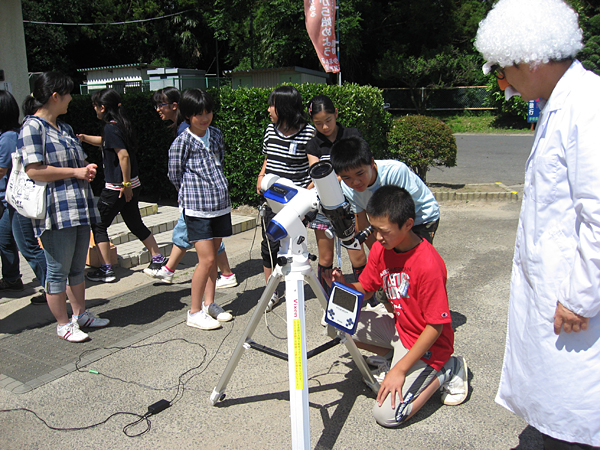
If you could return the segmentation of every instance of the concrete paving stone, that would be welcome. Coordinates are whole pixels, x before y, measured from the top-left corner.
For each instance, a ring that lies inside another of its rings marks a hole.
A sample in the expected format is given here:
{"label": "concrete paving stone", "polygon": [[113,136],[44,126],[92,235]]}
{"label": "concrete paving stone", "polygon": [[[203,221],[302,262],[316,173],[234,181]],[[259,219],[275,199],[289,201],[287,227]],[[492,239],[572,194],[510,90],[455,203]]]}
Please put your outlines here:
{"label": "concrete paving stone", "polygon": [[77,371],[77,367],[75,363],[67,363],[69,364],[62,365],[60,368],[64,370],[68,373],[74,372]]}
{"label": "concrete paving stone", "polygon": [[55,376],[49,373],[41,376],[27,383],[33,389],[34,389],[40,386],[55,380],[56,378]]}
{"label": "concrete paving stone", "polygon": [[57,379],[69,373],[65,370],[61,368],[58,368],[53,370],[48,374],[50,375]]}
{"label": "concrete paving stone", "polygon": [[15,394],[24,394],[29,392],[36,388],[38,386],[27,384],[29,383],[23,383],[11,389],[11,392]]}
{"label": "concrete paving stone", "polygon": [[4,388],[16,380],[3,374],[0,374],[0,389]]}
{"label": "concrete paving stone", "polygon": [[150,263],[151,258],[150,253],[146,251],[140,254],[139,255],[139,264],[142,265],[146,265]]}
{"label": "concrete paving stone", "polygon": [[16,389],[20,388],[20,387],[24,384],[19,381],[13,379],[12,381],[8,383],[3,386],[6,391],[12,392]]}

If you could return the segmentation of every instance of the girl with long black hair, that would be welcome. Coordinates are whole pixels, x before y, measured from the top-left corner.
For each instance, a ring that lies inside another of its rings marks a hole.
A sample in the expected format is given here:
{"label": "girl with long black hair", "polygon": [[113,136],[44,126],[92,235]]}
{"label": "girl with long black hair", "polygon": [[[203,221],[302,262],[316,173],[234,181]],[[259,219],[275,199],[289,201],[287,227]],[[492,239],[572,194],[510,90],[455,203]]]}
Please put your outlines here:
{"label": "girl with long black hair", "polygon": [[95,241],[100,251],[102,262],[101,267],[87,274],[87,278],[93,281],[112,282],[116,280],[110,261],[110,242],[107,230],[116,216],[120,213],[129,230],[144,244],[153,257],[149,268],[160,268],[165,261],[151,232],[143,223],[138,205],[141,185],[138,175],[138,165],[136,153],[137,144],[132,125],[121,102],[121,96],[114,89],[106,88],[92,95],[92,103],[97,116],[104,124],[101,136],[78,135],[80,141],[102,147],[105,184],[98,201],[98,208],[102,220],[92,227]]}
{"label": "girl with long black hair", "polygon": [[[261,184],[265,174],[273,174],[289,179],[296,185],[306,188],[312,183],[308,174],[309,166],[306,151],[307,144],[315,134],[315,128],[308,122],[301,96],[297,89],[292,86],[281,86],[272,91],[268,99],[268,111],[272,123],[268,125],[265,131],[262,151],[265,157],[262,167],[257,179],[257,193],[261,194]],[[267,282],[273,270],[273,262],[276,261],[279,248],[279,242],[269,242],[265,231],[275,214],[267,205],[261,250],[265,278]],[[267,307],[268,312],[280,301],[280,296],[275,292]]]}

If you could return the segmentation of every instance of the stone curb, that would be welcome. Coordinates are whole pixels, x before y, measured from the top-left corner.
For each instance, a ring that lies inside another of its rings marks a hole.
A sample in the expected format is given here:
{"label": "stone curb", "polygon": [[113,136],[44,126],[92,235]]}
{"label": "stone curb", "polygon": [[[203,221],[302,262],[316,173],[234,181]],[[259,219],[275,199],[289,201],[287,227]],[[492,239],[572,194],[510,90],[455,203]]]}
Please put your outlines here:
{"label": "stone curb", "polygon": [[[499,192],[468,192],[446,191],[441,191],[433,192],[434,196],[438,202],[449,201],[462,201],[466,202],[479,201],[495,202],[504,201],[515,202],[519,200],[519,192],[510,189],[502,183],[493,183],[499,188]],[[475,189],[479,186],[489,186],[489,184],[468,184],[464,187],[470,187]]]}

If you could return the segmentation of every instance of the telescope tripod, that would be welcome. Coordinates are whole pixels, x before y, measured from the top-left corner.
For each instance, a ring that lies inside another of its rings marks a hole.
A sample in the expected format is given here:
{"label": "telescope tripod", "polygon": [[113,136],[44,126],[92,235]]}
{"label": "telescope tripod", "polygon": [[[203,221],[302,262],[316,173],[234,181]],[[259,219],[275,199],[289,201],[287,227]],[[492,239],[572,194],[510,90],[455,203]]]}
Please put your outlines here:
{"label": "telescope tripod", "polygon": [[[325,311],[327,307],[327,299],[323,289],[310,265],[306,242],[306,228],[300,237],[282,239],[277,264],[257,305],[217,385],[210,396],[210,400],[213,405],[225,398],[225,389],[245,349],[252,348],[288,361],[292,441],[292,449],[310,449],[310,441],[307,359],[321,353],[339,344],[344,343],[367,385],[377,394],[379,387],[351,336],[328,325],[328,335],[332,340],[308,352],[306,348],[306,333],[304,300],[304,282],[309,284]],[[285,282],[288,354],[255,343],[251,338],[279,283],[283,278]]]}

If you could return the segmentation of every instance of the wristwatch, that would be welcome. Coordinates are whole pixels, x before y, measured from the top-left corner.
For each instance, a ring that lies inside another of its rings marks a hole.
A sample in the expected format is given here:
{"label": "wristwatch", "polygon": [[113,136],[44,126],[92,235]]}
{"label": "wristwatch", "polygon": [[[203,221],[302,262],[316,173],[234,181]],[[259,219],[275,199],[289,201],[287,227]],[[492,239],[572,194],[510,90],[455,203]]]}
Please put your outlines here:
{"label": "wristwatch", "polygon": [[131,187],[132,183],[130,182],[123,182],[122,185],[123,183],[123,187],[128,188],[126,187]]}

